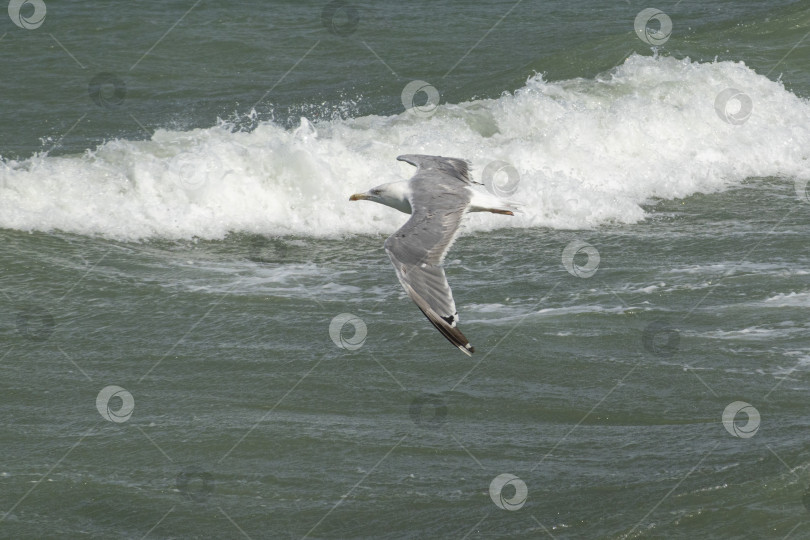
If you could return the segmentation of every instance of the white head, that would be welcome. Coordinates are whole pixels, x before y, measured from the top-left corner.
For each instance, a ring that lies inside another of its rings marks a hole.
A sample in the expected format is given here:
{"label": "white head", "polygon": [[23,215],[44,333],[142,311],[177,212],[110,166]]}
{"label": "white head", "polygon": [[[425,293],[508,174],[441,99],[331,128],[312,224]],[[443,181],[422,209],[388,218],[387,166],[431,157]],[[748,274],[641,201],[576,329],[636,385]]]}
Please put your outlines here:
{"label": "white head", "polygon": [[396,182],[388,183],[377,186],[364,193],[355,194],[350,197],[350,201],[367,200],[379,203],[396,209],[409,215],[412,211],[408,196],[410,192],[409,186],[407,181]]}

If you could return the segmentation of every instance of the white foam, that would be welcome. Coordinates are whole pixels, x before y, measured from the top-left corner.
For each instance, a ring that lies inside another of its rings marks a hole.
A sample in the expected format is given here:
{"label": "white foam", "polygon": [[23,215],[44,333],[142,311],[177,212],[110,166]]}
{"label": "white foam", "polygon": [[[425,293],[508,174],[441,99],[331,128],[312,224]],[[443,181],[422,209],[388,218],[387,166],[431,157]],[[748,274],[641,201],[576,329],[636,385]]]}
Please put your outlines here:
{"label": "white foam", "polygon": [[754,326],[736,330],[727,330],[729,331],[717,330],[695,334],[703,337],[712,339],[742,341],[764,341],[776,339],[783,339],[795,334],[804,334],[807,330],[801,327],[779,328],[769,328],[758,326]]}
{"label": "white foam", "polygon": [[530,321],[549,317],[554,318],[571,315],[590,314],[625,314],[629,309],[621,306],[607,308],[597,305],[581,305],[556,308],[547,308],[537,309],[536,305],[479,304],[473,303],[464,305],[464,313],[462,313],[462,322],[468,324],[485,323],[489,325],[504,326],[514,326],[515,322],[524,321]]}
{"label": "white foam", "polygon": [[774,296],[768,298],[759,303],[760,305],[768,307],[806,307],[810,306],[810,292],[792,292],[788,293],[779,293]]}
{"label": "white foam", "polygon": [[[443,105],[427,119],[406,113],[391,117],[373,116],[311,124],[305,120],[293,131],[265,122],[251,132],[232,132],[226,125],[184,132],[160,130],[148,141],[113,140],[80,156],[37,156],[21,161],[5,161],[0,171],[0,227],[28,230],[60,230],[122,239],[163,238],[220,238],[232,231],[320,236],[394,231],[405,216],[373,203],[349,202],[349,195],[381,183],[409,177],[413,168],[394,159],[402,153],[426,153],[471,158],[478,174],[492,160],[510,161],[522,176],[515,198],[524,204],[524,214],[516,217],[472,215],[467,230],[509,227],[587,228],[608,222],[633,223],[645,217],[640,205],[652,197],[672,198],[721,190],[751,177],[774,176],[810,179],[810,104],[739,62],[706,63],[636,56],[599,78],[549,82],[536,75],[522,89],[495,99]],[[733,125],[721,120],[713,107],[717,94],[732,86],[751,96],[754,111],[743,125]]]}

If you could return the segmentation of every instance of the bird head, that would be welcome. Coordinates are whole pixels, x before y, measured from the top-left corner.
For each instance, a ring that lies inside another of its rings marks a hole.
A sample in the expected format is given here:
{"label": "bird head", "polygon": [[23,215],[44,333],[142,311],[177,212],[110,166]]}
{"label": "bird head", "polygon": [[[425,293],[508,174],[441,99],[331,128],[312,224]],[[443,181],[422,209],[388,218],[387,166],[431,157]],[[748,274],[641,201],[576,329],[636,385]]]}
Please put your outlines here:
{"label": "bird head", "polygon": [[349,201],[367,200],[381,203],[383,194],[380,188],[373,188],[368,191],[363,193],[358,193],[351,195]]}
{"label": "bird head", "polygon": [[410,214],[412,210],[408,198],[408,186],[407,182],[394,182],[377,186],[364,193],[358,193],[351,196],[349,201],[367,200],[379,203],[396,209],[402,212]]}

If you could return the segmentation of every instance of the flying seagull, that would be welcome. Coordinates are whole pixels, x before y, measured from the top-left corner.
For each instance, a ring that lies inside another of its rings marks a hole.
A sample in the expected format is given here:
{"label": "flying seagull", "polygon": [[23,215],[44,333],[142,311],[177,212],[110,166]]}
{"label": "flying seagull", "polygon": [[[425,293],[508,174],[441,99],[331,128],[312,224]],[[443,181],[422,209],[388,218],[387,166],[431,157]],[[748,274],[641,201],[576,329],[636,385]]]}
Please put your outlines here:
{"label": "flying seagull", "polygon": [[367,200],[377,202],[411,215],[410,219],[383,244],[396,272],[398,279],[409,296],[438,331],[454,345],[470,357],[474,350],[469,341],[457,327],[458,316],[451,290],[441,264],[457,235],[464,212],[485,211],[513,216],[514,204],[472,187],[476,183],[470,179],[470,164],[462,159],[410,154],[398,156],[397,160],[404,161],[417,167],[416,174],[408,180],[382,184],[366,192],[352,195],[350,201]]}

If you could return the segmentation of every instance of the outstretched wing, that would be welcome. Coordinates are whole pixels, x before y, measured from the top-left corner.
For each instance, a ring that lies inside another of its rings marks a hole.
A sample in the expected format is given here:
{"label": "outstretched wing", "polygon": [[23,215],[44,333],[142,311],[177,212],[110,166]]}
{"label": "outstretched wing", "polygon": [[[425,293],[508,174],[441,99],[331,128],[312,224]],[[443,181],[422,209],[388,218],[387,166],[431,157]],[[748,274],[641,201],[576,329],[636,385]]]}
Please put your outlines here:
{"label": "outstretched wing", "polygon": [[[408,155],[397,158],[419,166],[417,173],[410,181],[412,216],[399,230],[386,240],[385,247],[404,289],[432,324],[452,343],[469,356],[474,350],[467,339],[457,327],[458,315],[449,285],[443,269],[440,265],[456,236],[463,216],[469,204],[472,193],[458,182],[469,183],[466,162],[456,159]],[[426,164],[424,158],[429,158],[430,163]]]}
{"label": "outstretched wing", "polygon": [[398,155],[397,160],[409,163],[417,167],[416,177],[422,172],[433,170],[450,178],[454,178],[468,184],[481,184],[478,182],[474,182],[470,176],[470,165],[468,161],[457,158],[448,158],[440,156],[414,154]]}

